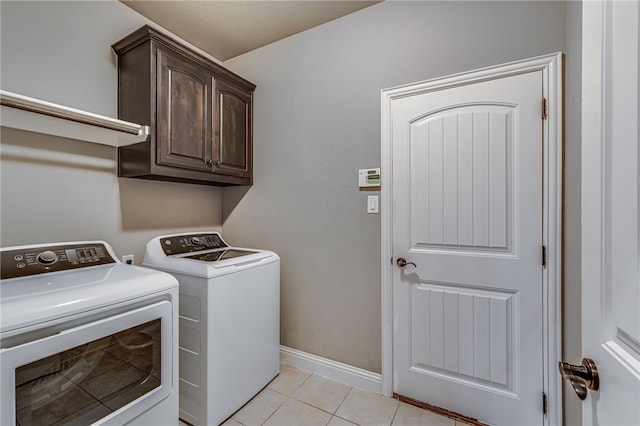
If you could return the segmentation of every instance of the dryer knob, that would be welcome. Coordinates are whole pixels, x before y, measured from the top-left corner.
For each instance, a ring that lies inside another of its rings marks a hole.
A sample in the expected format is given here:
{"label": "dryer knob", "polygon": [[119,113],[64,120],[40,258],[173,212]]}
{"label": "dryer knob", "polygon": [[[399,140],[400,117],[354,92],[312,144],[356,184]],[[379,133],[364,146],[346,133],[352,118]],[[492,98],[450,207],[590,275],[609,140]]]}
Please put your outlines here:
{"label": "dryer knob", "polygon": [[196,237],[192,237],[190,240],[191,244],[195,245],[199,245],[201,242],[200,238]]}
{"label": "dryer knob", "polygon": [[58,257],[56,253],[52,251],[48,250],[38,254],[37,259],[38,262],[42,264],[50,264],[55,263],[58,259]]}

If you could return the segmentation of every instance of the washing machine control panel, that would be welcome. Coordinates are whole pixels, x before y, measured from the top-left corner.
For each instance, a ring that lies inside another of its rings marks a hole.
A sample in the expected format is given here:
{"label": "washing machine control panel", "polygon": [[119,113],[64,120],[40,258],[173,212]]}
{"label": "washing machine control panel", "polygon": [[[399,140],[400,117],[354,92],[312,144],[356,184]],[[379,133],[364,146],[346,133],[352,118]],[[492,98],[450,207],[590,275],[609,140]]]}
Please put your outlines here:
{"label": "washing machine control panel", "polygon": [[117,263],[103,244],[95,243],[89,243],[78,246],[66,244],[3,249],[0,251],[1,279],[5,279],[29,276],[45,273],[62,271],[112,263]]}
{"label": "washing machine control panel", "polygon": [[171,236],[160,239],[163,251],[168,256],[197,252],[205,250],[210,250],[221,249],[229,247],[222,239],[218,233],[200,233],[196,234]]}

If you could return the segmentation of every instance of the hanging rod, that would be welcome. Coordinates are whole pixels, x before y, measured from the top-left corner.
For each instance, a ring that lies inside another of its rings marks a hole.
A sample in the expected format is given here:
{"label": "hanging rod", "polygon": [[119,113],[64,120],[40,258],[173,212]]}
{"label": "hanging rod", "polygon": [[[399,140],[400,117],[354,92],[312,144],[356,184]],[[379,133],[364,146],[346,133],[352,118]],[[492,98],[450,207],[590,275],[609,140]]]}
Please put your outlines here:
{"label": "hanging rod", "polygon": [[76,139],[113,146],[123,146],[145,141],[149,135],[150,131],[148,126],[133,123],[33,98],[6,91],[0,89],[0,104],[3,108],[0,117],[0,124],[3,126]]}

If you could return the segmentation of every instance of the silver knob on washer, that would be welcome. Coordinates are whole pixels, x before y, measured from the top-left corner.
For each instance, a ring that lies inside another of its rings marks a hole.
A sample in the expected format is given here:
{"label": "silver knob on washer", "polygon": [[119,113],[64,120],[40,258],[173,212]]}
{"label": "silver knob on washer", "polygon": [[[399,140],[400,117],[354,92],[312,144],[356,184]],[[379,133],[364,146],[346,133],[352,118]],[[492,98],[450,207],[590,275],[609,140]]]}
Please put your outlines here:
{"label": "silver knob on washer", "polygon": [[45,265],[55,263],[58,259],[58,257],[56,253],[52,251],[48,250],[38,254],[37,259],[38,262]]}

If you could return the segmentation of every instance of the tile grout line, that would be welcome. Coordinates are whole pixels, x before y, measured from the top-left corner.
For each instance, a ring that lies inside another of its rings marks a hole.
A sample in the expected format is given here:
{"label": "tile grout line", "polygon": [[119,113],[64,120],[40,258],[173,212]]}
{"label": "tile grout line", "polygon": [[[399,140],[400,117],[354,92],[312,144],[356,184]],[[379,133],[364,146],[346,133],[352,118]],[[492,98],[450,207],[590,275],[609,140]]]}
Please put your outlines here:
{"label": "tile grout line", "polygon": [[[281,395],[286,396],[286,399],[279,405],[278,406],[261,424],[261,426],[266,424],[270,418],[274,416],[274,414],[292,397],[283,394],[274,389],[269,389]],[[293,391],[294,394],[297,389],[303,385],[301,385]],[[304,381],[308,380],[308,378]]]}
{"label": "tile grout line", "polygon": [[315,406],[305,401],[300,400],[295,397],[295,393],[309,380],[314,376],[324,379],[329,380],[336,381],[314,373],[312,373],[293,393],[289,398],[294,400],[300,403],[321,411],[330,415],[331,416],[327,424],[330,423],[333,417],[336,417],[343,420],[358,426],[360,426],[355,423],[342,417],[335,415],[348,396],[354,388],[350,386],[348,391],[342,399],[334,411],[335,412],[330,412],[323,409]]}
{"label": "tile grout line", "polygon": [[[293,397],[297,390],[301,388],[309,379],[311,377],[315,374],[311,373],[303,382],[292,391],[291,395],[286,395],[274,389],[270,388],[268,384],[266,387],[277,393],[286,397],[286,398],[273,412],[270,416],[261,423],[261,426],[266,424],[284,404],[291,399],[298,402],[302,402]],[[305,370],[300,370],[303,371]]]}
{"label": "tile grout line", "polygon": [[338,418],[356,426],[360,426],[360,425],[352,421],[336,415],[337,412],[354,388],[353,386],[349,386],[349,389],[336,408],[334,412],[330,412],[323,409],[315,406],[305,401],[300,400],[295,397],[295,393],[308,381],[314,376],[324,379],[329,380],[336,381],[314,373],[311,374],[292,394],[288,399],[292,399],[298,402],[328,414],[331,416],[327,424],[330,423],[333,417],[337,417]]}
{"label": "tile grout line", "polygon": [[331,379],[330,379],[312,372],[311,375],[307,378],[303,384],[298,387],[291,396],[295,400],[304,404],[322,411],[336,417],[343,418],[335,414],[351,392],[355,388],[350,385],[346,394],[341,400],[333,412],[328,411],[320,407],[317,407],[305,401],[299,399],[295,397],[295,393],[301,388],[302,388],[305,383],[314,376],[318,377],[322,379],[329,380],[338,383],[342,383]]}
{"label": "tile grout line", "polygon": [[389,422],[389,426],[392,426],[398,413],[400,407],[400,403],[397,404],[396,409],[390,423]]}
{"label": "tile grout line", "polygon": [[[340,408],[351,392],[354,388],[352,385],[349,389],[349,390],[342,399],[336,408],[334,413],[333,414],[334,416],[336,412],[337,413]],[[342,418],[341,416],[340,418]]]}

